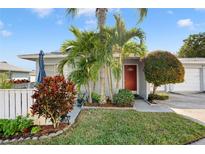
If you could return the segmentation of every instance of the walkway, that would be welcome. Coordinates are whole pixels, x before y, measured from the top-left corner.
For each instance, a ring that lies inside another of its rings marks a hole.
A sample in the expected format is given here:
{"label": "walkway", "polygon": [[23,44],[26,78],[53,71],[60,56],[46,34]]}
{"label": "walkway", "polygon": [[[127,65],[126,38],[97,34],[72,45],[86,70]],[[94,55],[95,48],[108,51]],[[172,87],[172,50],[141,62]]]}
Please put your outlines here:
{"label": "walkway", "polygon": [[134,107],[136,111],[143,112],[173,112],[168,106],[160,104],[155,104],[151,105],[146,102],[145,101],[141,99],[137,99],[136,101],[135,99]]}
{"label": "walkway", "polygon": [[67,115],[70,116],[69,122],[71,123],[69,124],[73,124],[75,121],[81,110],[81,107],[79,107],[76,105],[74,105],[73,110]]}

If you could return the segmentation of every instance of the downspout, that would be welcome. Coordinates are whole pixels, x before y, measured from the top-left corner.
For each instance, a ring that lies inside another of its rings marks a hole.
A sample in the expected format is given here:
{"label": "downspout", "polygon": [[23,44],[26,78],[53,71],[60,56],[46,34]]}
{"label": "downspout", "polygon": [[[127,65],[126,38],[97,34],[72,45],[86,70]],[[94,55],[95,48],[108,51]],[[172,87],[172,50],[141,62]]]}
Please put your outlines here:
{"label": "downspout", "polygon": [[201,77],[202,87],[202,91],[205,91],[205,65],[202,65],[202,72]]}

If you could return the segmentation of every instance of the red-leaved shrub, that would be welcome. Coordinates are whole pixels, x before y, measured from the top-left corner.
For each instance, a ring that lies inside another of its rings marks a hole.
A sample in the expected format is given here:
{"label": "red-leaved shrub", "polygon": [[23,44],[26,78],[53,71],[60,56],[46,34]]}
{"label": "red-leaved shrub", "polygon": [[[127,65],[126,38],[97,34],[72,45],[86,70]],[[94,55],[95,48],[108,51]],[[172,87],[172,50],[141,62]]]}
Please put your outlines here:
{"label": "red-leaved shrub", "polygon": [[66,81],[64,77],[62,76],[56,76],[52,77],[44,77],[43,82],[37,85],[35,92],[32,97],[33,99],[34,97],[35,101],[31,108],[31,111],[33,115],[44,116],[42,117],[48,118],[52,121],[54,128],[58,127],[60,120],[61,116],[66,114],[72,110],[74,102],[75,102],[76,94],[78,92],[76,92],[74,83],[70,81]]}

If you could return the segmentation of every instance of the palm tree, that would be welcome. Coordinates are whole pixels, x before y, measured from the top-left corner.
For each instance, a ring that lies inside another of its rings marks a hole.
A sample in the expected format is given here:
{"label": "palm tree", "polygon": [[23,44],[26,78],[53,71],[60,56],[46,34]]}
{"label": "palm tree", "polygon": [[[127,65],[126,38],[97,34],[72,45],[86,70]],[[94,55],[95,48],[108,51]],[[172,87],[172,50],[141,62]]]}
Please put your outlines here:
{"label": "palm tree", "polygon": [[[106,17],[108,10],[107,8],[96,8],[96,15],[98,23],[98,26],[100,34],[102,34],[102,31],[105,25]],[[105,66],[106,65],[102,66],[100,73],[100,83],[101,89],[100,87],[101,99],[102,103],[105,103],[106,102],[105,97],[106,99],[105,94]],[[147,14],[147,9],[145,8],[140,8],[138,9],[137,9],[139,13],[139,18],[138,23],[142,21],[143,21],[144,18]],[[77,15],[79,10],[80,9],[73,8],[69,8],[67,9],[66,10],[67,14],[72,16],[73,17]],[[101,39],[103,42],[102,36]],[[105,59],[104,57],[103,59]]]}
{"label": "palm tree", "polygon": [[[92,87],[91,89],[92,82],[96,82],[98,78],[99,70],[101,66],[101,64],[98,59],[99,59],[98,52],[96,47],[99,42],[100,42],[96,33],[92,32],[82,32],[78,29],[74,27],[71,27],[70,31],[73,33],[76,38],[75,40],[68,40],[63,43],[61,47],[61,51],[62,53],[68,55],[61,61],[60,62],[58,67],[61,74],[62,72],[63,74],[63,69],[65,65],[70,65],[73,67],[73,71],[70,73],[69,78],[70,79],[77,85],[79,90],[80,90],[81,86],[85,86],[88,92],[89,98],[88,102],[92,103],[91,92],[92,94]],[[72,46],[71,50],[68,50],[70,46],[71,48]]]}
{"label": "palm tree", "polygon": [[[110,27],[105,28],[105,32],[106,30],[112,37],[113,48],[112,49],[113,53],[117,53],[119,56],[118,60],[116,60],[116,58],[112,61],[111,66],[113,74],[117,82],[116,83],[116,89],[120,88],[119,87],[119,82],[121,78],[122,64],[123,60],[131,53],[127,52],[127,50],[124,50],[124,47],[126,47],[125,49],[129,48],[130,47],[129,43],[127,46],[125,46],[131,39],[136,38],[140,40],[139,47],[143,44],[144,37],[144,33],[141,29],[133,28],[129,30],[127,30],[124,22],[120,16],[121,15],[114,15],[114,17],[116,21],[115,26],[112,28],[108,28]],[[136,52],[140,51],[141,50],[136,50]],[[131,44],[133,45],[135,44]],[[135,46],[131,46],[133,47]],[[126,51],[126,55],[125,53]]]}

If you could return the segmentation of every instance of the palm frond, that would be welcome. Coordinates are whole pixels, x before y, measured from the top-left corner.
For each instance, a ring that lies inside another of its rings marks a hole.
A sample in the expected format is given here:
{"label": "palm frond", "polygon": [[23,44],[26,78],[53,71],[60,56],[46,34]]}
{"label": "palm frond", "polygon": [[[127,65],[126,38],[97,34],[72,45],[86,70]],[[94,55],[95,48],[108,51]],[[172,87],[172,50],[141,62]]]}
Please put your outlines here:
{"label": "palm frond", "polygon": [[138,23],[142,22],[147,15],[148,11],[148,9],[146,8],[139,8],[137,9],[139,13],[139,18],[137,23]]}
{"label": "palm frond", "polygon": [[78,9],[76,8],[67,8],[66,10],[66,14],[67,16],[70,15],[73,17],[75,17],[77,15],[78,11]]}

